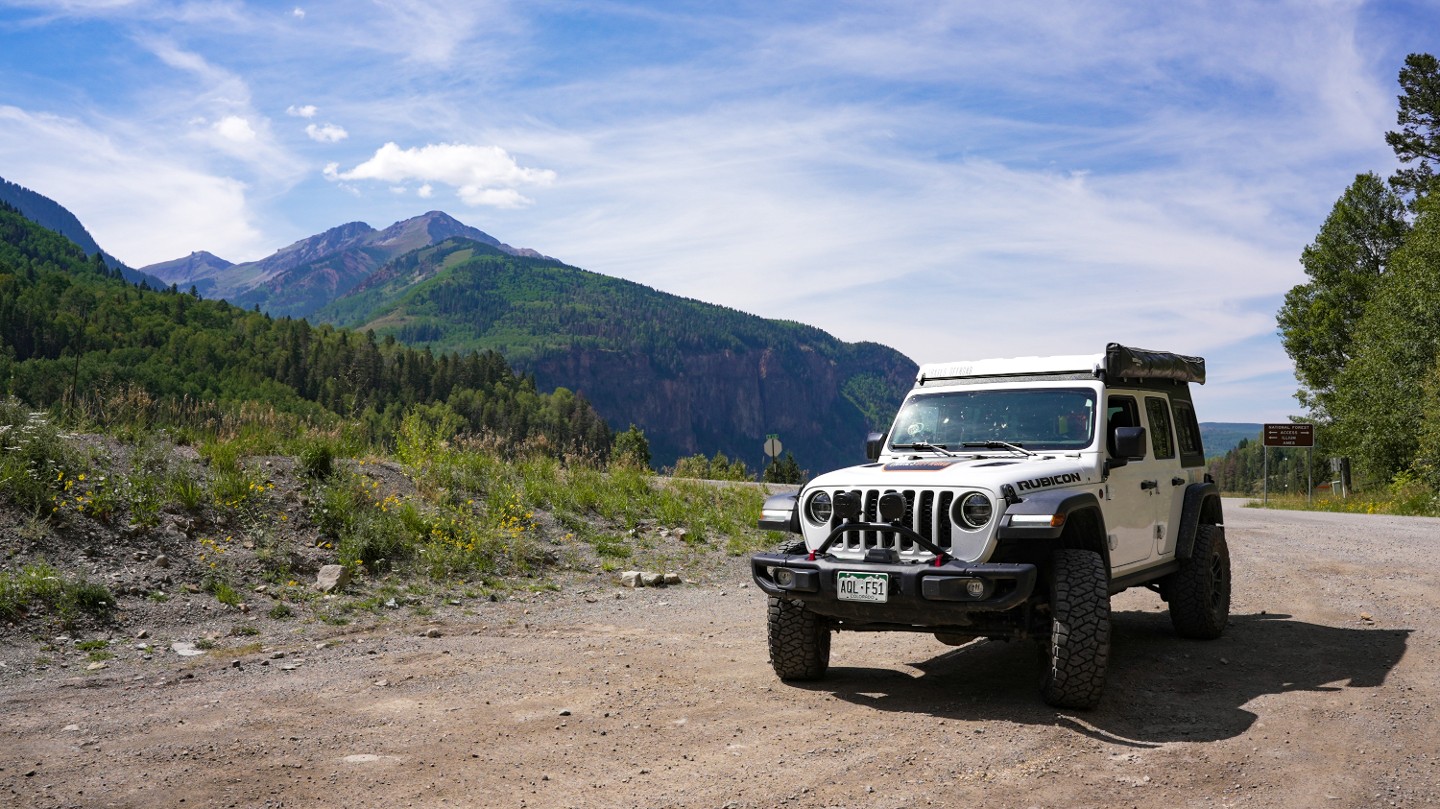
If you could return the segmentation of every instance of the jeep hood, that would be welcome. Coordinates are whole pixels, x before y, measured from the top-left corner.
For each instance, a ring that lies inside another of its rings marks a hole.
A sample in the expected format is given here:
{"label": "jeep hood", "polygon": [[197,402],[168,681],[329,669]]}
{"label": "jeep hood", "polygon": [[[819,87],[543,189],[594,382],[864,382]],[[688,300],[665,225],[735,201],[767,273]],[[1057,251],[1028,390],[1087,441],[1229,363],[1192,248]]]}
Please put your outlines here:
{"label": "jeep hood", "polygon": [[1080,456],[1044,455],[1021,457],[1002,455],[947,457],[931,455],[913,456],[906,455],[879,462],[837,470],[815,478],[803,488],[827,487],[900,489],[907,488],[948,488],[973,487],[997,493],[1006,484],[1013,485],[1021,496],[1026,492],[1099,482],[1095,464],[1085,464]]}

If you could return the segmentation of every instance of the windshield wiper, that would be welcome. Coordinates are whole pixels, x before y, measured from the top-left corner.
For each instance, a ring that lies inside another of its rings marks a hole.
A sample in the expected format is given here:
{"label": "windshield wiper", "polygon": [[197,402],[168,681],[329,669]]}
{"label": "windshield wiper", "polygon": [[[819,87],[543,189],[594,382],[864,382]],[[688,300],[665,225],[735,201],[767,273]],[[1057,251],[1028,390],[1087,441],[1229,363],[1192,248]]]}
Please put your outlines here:
{"label": "windshield wiper", "polygon": [[995,441],[979,441],[965,442],[961,445],[968,448],[972,447],[976,448],[993,449],[1007,449],[1028,456],[1036,455],[1037,453],[1023,448],[1023,446],[1000,441]]}
{"label": "windshield wiper", "polygon": [[949,457],[954,457],[955,453],[950,452],[947,445],[939,445],[926,442],[915,442],[907,444],[892,444],[892,449],[917,449],[933,451]]}

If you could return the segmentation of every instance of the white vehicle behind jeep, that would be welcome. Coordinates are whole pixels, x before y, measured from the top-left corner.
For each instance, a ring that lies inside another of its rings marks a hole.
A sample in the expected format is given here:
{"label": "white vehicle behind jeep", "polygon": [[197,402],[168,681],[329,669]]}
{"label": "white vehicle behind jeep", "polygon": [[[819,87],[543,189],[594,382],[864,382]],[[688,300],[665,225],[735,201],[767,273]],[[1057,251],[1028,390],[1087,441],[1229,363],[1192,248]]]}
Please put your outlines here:
{"label": "white vehicle behind jeep", "polygon": [[769,597],[768,630],[771,665],[783,680],[819,679],[827,672],[832,631],[924,631],[953,646],[977,638],[1034,638],[1043,644],[1048,662],[1040,693],[1053,706],[1084,708],[1097,704],[1103,691],[1109,651],[1109,596],[1133,586],[1147,586],[1168,602],[1173,625],[1182,637],[1218,638],[1229,618],[1230,570],[1218,490],[1203,473],[1204,455],[1188,383],[1204,384],[1204,359],[1110,344],[1102,354],[986,360],[923,365],[889,432],[867,440],[869,463],[824,474],[794,493],[769,498],[759,527],[801,535],[785,552],[754,555],[751,573]]}

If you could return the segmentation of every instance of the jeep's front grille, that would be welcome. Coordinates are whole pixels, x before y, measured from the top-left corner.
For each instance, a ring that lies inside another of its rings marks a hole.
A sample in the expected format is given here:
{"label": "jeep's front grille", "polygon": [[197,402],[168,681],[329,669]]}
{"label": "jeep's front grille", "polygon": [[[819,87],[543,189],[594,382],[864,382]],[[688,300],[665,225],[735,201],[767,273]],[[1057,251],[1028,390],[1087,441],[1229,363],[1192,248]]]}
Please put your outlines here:
{"label": "jeep's front grille", "polygon": [[[861,498],[862,510],[860,521],[871,523],[878,522],[878,502],[881,495],[889,491],[896,491],[904,497],[906,507],[901,522],[921,536],[948,552],[951,547],[952,527],[949,510],[955,495],[952,491],[867,489],[851,490],[852,494]],[[922,546],[896,531],[853,530],[844,532],[832,546],[832,550],[863,552],[871,548],[896,548],[903,557],[927,558],[933,555]],[[838,519],[832,519],[830,530],[841,524]]]}

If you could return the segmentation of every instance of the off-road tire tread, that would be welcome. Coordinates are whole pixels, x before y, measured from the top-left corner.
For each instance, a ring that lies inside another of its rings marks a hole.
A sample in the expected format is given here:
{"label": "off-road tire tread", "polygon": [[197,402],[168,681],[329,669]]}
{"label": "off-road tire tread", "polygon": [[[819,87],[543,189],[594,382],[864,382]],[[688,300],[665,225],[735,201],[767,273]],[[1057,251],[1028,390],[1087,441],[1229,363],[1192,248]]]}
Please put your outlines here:
{"label": "off-road tire tread", "polygon": [[1047,668],[1041,692],[1042,698],[1052,706],[1077,709],[1091,708],[1099,704],[1105,684],[1110,645],[1110,607],[1107,572],[1103,558],[1092,550],[1062,549],[1054,555],[1051,588],[1051,629],[1044,657]]}
{"label": "off-road tire tread", "polygon": [[818,680],[824,677],[829,667],[831,639],[831,630],[825,619],[806,609],[802,602],[770,595],[767,609],[769,657],[773,670],[783,680]]}
{"label": "off-road tire tread", "polygon": [[1178,571],[1169,575],[1162,584],[1169,603],[1169,611],[1173,627],[1181,637],[1196,639],[1214,639],[1220,637],[1228,621],[1231,595],[1231,568],[1223,526],[1204,524],[1198,526],[1192,553]]}

